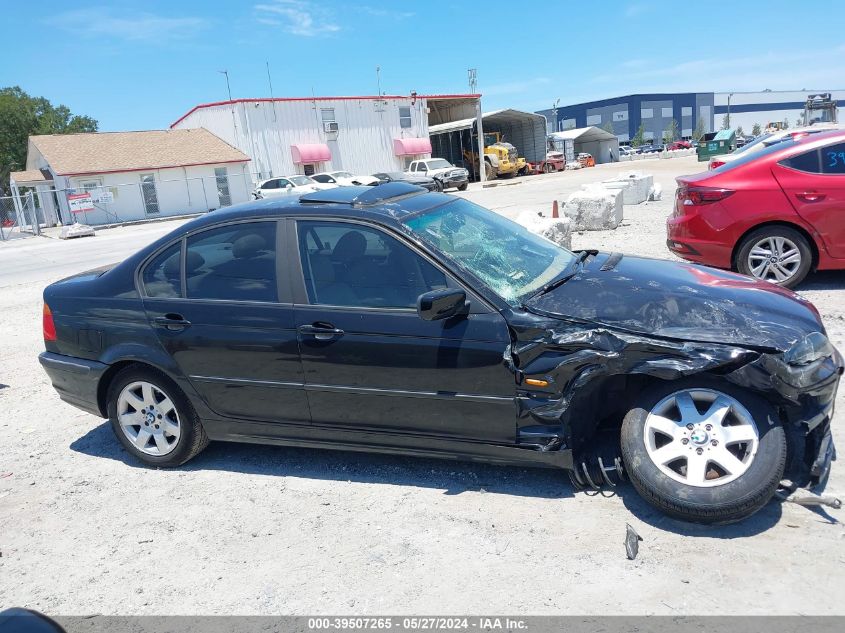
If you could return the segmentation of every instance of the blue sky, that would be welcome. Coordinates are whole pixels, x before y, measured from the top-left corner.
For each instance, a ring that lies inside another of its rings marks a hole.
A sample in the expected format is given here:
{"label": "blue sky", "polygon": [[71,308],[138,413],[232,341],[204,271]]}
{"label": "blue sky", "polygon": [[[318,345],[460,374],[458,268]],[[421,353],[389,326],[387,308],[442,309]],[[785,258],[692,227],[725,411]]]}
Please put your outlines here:
{"label": "blue sky", "polygon": [[[225,79],[217,70],[228,69],[234,98],[269,96],[265,62],[269,61],[275,96],[340,95],[375,94],[377,65],[381,67],[381,89],[391,94],[468,92],[467,69],[476,67],[485,110],[508,107],[532,110],[547,108],[558,98],[565,104],[638,92],[845,88],[845,2],[817,0],[807,5],[792,1],[674,2],[653,0],[516,2],[332,0],[161,0],[4,2],[0,31],[3,53],[0,65],[0,86],[15,85],[98,119],[102,130],[164,128],[197,103],[226,99]],[[711,18],[723,21],[720,27],[707,28]]]}

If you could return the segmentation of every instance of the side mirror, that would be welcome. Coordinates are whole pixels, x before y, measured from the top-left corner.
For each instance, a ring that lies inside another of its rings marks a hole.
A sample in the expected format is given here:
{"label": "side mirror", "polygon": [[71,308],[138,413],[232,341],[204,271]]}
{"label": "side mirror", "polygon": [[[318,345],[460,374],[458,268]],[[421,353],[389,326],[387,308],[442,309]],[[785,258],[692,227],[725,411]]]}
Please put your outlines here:
{"label": "side mirror", "polygon": [[419,317],[424,320],[433,321],[446,319],[467,312],[468,306],[466,299],[466,294],[462,289],[446,288],[425,293],[419,296],[417,302],[417,309]]}
{"label": "side mirror", "polygon": [[285,187],[286,189],[290,189],[292,188],[292,184],[290,183],[286,184]]}

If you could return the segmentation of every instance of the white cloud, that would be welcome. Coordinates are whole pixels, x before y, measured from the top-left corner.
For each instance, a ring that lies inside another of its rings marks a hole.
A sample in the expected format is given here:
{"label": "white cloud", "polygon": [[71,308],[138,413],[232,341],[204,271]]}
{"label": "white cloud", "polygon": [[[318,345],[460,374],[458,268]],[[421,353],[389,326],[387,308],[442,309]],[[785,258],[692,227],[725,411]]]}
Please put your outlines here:
{"label": "white cloud", "polygon": [[280,27],[290,34],[307,37],[329,34],[341,30],[339,26],[331,21],[331,17],[325,10],[314,6],[306,0],[276,0],[271,4],[260,4],[253,6],[258,15],[257,20],[263,24]]}
{"label": "white cloud", "polygon": [[378,8],[364,5],[358,8],[360,11],[376,17],[387,17],[395,19],[406,19],[417,15],[413,12],[401,11],[396,11],[382,8]]}
{"label": "white cloud", "polygon": [[81,35],[112,39],[160,42],[177,39],[187,39],[210,26],[210,22],[205,18],[197,17],[174,17],[139,11],[117,11],[108,7],[92,7],[87,9],[73,10],[57,14],[46,20],[49,24]]}

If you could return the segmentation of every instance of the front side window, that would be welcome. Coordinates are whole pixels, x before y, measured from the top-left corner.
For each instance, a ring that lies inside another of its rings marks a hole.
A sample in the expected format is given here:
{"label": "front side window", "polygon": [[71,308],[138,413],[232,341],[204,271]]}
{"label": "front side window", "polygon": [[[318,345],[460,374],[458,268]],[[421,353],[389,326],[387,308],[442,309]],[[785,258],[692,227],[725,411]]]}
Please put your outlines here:
{"label": "front side window", "polygon": [[[291,177],[290,180],[295,186],[306,186],[315,184],[313,180],[307,176],[301,175]],[[283,181],[283,186],[287,186],[287,181]]]}
{"label": "front side window", "polygon": [[411,108],[407,106],[403,106],[399,108],[399,112],[400,128],[412,128]]}
{"label": "front side window", "polygon": [[275,189],[279,188],[279,181],[275,179],[267,181],[261,185],[261,189],[267,190],[271,189]]}
{"label": "front side window", "polygon": [[318,174],[310,177],[314,180],[320,183],[331,183],[335,180],[330,176],[326,174]]}
{"label": "front side window", "polygon": [[463,199],[459,199],[407,219],[404,223],[414,234],[462,268],[470,272],[511,305],[517,305],[558,276],[576,260],[574,254],[498,214]]}
{"label": "front side window", "polygon": [[268,221],[236,224],[208,230],[188,238],[185,267],[187,299],[215,299],[220,300],[273,302],[278,301],[276,275],[276,222]]}
{"label": "front side window", "polygon": [[153,298],[170,298],[181,297],[181,242],[178,242],[158,254],[147,264],[142,273],[142,280],[146,296]]}
{"label": "front side window", "polygon": [[414,308],[420,295],[431,290],[449,287],[444,273],[399,240],[378,229],[356,224],[324,222],[300,221],[298,225],[298,239],[304,279],[310,304],[372,308]]}

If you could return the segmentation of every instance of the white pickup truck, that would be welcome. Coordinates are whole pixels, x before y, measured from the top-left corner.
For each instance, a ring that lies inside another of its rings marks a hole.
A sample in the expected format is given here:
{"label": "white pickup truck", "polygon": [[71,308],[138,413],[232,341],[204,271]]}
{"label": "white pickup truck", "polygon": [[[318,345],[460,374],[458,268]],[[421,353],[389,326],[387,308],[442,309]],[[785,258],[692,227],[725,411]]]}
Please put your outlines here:
{"label": "white pickup truck", "polygon": [[463,168],[455,167],[443,158],[430,158],[412,161],[409,166],[407,173],[419,176],[421,175],[431,177],[441,185],[442,191],[450,187],[454,187],[461,191],[467,190],[469,174],[467,170]]}

